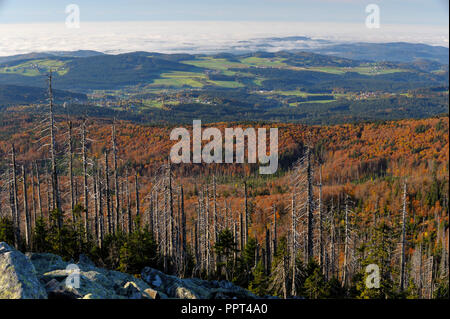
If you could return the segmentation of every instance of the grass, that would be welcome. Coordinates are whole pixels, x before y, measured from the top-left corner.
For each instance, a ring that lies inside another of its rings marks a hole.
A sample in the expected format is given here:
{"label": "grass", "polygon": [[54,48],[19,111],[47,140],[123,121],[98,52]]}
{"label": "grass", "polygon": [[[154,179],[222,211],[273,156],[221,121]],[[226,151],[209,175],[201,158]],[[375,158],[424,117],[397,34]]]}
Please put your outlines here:
{"label": "grass", "polygon": [[335,74],[343,74],[347,72],[355,72],[364,75],[377,75],[394,73],[399,72],[403,72],[406,70],[396,68],[390,69],[377,69],[372,66],[347,67],[330,67],[316,67],[304,68],[304,70],[314,71]]}
{"label": "grass", "polygon": [[250,66],[257,67],[274,67],[272,68],[288,67],[288,65],[284,63],[284,59],[277,58],[273,59],[266,58],[252,57],[247,57],[249,58],[244,58],[240,60],[243,64]]}
{"label": "grass", "polygon": [[225,88],[237,88],[244,87],[244,85],[238,82],[234,81],[215,81],[207,79],[206,74],[202,73],[186,72],[180,72],[176,72],[164,73],[160,79],[154,80],[150,87],[174,87],[179,88],[184,87],[201,88],[206,85],[210,85]]}
{"label": "grass", "polygon": [[231,68],[243,68],[248,67],[244,64],[236,62],[232,62],[225,59],[219,59],[211,57],[202,57],[196,60],[184,61],[182,63],[209,69],[222,71],[226,71]]}
{"label": "grass", "polygon": [[[68,72],[68,68],[61,69],[65,67],[65,63],[61,61],[57,60],[45,59],[47,60],[32,60],[13,66],[0,68],[0,73],[9,74],[18,74],[26,76],[37,76],[42,74],[42,68],[46,71],[51,69],[55,70],[59,75],[63,75]],[[41,71],[41,72],[35,67],[36,65]]]}
{"label": "grass", "polygon": [[206,75],[202,73],[184,72],[171,72],[162,74],[161,78],[153,80],[155,81],[149,86],[154,87],[184,87],[186,86],[196,88],[200,88],[204,86],[204,81],[206,81]]}

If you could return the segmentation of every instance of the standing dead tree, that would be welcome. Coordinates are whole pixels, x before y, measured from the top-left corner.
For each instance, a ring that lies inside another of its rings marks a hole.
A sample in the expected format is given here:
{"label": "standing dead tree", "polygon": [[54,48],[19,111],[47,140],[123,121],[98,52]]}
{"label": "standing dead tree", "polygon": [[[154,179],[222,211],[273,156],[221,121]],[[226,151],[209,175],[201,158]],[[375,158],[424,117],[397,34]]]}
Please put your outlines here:
{"label": "standing dead tree", "polygon": [[12,208],[13,214],[13,221],[15,229],[14,234],[15,248],[18,249],[21,237],[20,230],[20,218],[18,192],[16,169],[17,170],[16,164],[16,160],[15,149],[14,144],[12,144],[11,151],[11,166],[12,184],[13,210]]}
{"label": "standing dead tree", "polygon": [[405,270],[406,262],[405,258],[406,240],[406,217],[407,211],[406,213],[407,207],[406,209],[407,201],[407,189],[406,182],[404,183],[403,196],[402,222],[401,252],[400,271],[400,291],[403,291],[405,286]]}
{"label": "standing dead tree", "polygon": [[84,219],[84,227],[86,234],[86,240],[88,239],[89,233],[89,204],[88,197],[89,192],[88,187],[87,164],[87,151],[86,128],[86,121],[83,121],[82,126],[82,154],[83,176],[83,181],[84,203],[84,210],[85,214]]}
{"label": "standing dead tree", "polygon": [[[52,195],[53,208],[57,210],[57,211],[61,211],[61,207],[59,191],[58,182],[57,168],[56,161],[56,149],[55,126],[53,104],[52,78],[52,72],[50,71],[48,78],[48,84],[49,106],[49,110],[50,132],[50,145],[51,167]],[[62,214],[58,214],[58,218],[57,222],[59,230],[62,226]]]}
{"label": "standing dead tree", "polygon": [[115,204],[114,211],[115,217],[117,230],[119,228],[120,222],[120,203],[118,174],[117,153],[116,132],[116,128],[114,123],[112,126],[112,136],[111,140],[112,144],[113,164],[114,176],[114,182]]}
{"label": "standing dead tree", "polygon": [[24,208],[25,224],[25,243],[27,248],[29,248],[30,247],[31,231],[30,214],[29,216],[28,202],[27,193],[28,195],[27,182],[27,177],[25,168],[22,164],[22,170],[23,190],[23,204]]}

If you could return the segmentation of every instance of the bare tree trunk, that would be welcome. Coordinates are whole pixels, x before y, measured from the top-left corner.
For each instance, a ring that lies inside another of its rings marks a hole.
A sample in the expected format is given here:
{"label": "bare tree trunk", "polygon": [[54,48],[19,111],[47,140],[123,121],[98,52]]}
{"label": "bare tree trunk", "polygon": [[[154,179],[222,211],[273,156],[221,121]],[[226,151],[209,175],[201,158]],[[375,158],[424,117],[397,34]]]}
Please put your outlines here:
{"label": "bare tree trunk", "polygon": [[140,228],[140,205],[139,192],[139,188],[138,175],[136,170],[135,173],[135,192],[136,210],[136,227],[138,231]]}
{"label": "bare tree trunk", "polygon": [[247,184],[248,183],[244,182],[244,191],[245,201],[245,205],[244,228],[245,233],[244,234],[244,239],[245,247],[248,243],[248,236],[249,224],[248,207],[247,188]]}
{"label": "bare tree trunk", "polygon": [[159,207],[158,196],[158,192],[156,189],[155,194],[155,203],[154,218],[155,221],[154,224],[155,231],[154,229],[156,241],[159,242],[160,240],[160,235],[159,231],[160,227],[159,222]]}
{"label": "bare tree trunk", "polygon": [[128,229],[128,234],[131,234],[132,230],[132,225],[131,208],[130,201],[129,182],[129,174],[128,169],[127,167],[126,174],[125,189],[126,193],[127,203],[127,207]]}
{"label": "bare tree trunk", "polygon": [[[35,193],[35,183],[34,170],[32,164],[31,167],[31,178],[32,202],[32,208],[33,214],[32,223],[32,227],[34,230],[36,226],[37,214],[36,210]],[[1,207],[0,209],[1,211]]]}
{"label": "bare tree trunk", "polygon": [[112,144],[113,158],[114,180],[115,203],[115,209],[116,225],[117,229],[119,228],[120,212],[120,206],[119,191],[118,174],[117,155],[116,134],[115,125],[113,125],[112,128]]}
{"label": "bare tree trunk", "polygon": [[98,175],[97,171],[98,169],[96,163],[94,164],[93,177],[93,185],[94,205],[95,221],[94,225],[95,233],[95,237],[97,241],[98,245],[100,245],[99,238],[99,219],[98,198]]}
{"label": "bare tree trunk", "polygon": [[51,213],[53,209],[52,205],[51,184],[51,177],[49,172],[47,172],[46,179],[46,186],[47,198],[47,212],[48,216],[47,216],[49,224],[50,226],[51,218]]}
{"label": "bare tree trunk", "polygon": [[335,228],[334,211],[332,206],[331,214],[330,218],[331,218],[331,226],[330,239],[330,271],[333,277],[335,273]]}
{"label": "bare tree trunk", "polygon": [[209,192],[207,186],[205,188],[205,195],[206,193],[205,202],[205,209],[206,207],[205,214],[206,212],[205,219],[205,226],[204,224],[205,229],[205,233],[206,239],[205,243],[206,255],[206,264],[207,278],[209,278],[210,272],[210,263],[211,259],[210,246],[210,221],[209,210],[210,206],[209,199]]}
{"label": "bare tree trunk", "polygon": [[292,194],[291,207],[291,234],[292,238],[291,247],[291,263],[292,275],[291,294],[292,296],[296,296],[296,283],[295,285],[296,279],[296,269],[297,243],[297,235],[296,226],[297,218],[296,209],[295,196],[296,190],[294,190],[294,194]]}
{"label": "bare tree trunk", "polygon": [[114,234],[114,228],[111,213],[110,189],[109,180],[109,167],[108,156],[108,152],[109,151],[105,150],[105,178],[106,184],[105,186],[106,190],[106,194],[107,214],[107,221],[108,233],[110,234]]}
{"label": "bare tree trunk", "polygon": [[[48,78],[49,86],[48,92],[49,96],[49,104],[50,108],[49,112],[50,122],[50,136],[51,142],[50,146],[51,154],[52,186],[53,204],[53,208],[56,208],[56,210],[61,211],[59,191],[58,184],[58,180],[56,162],[56,151],[55,130],[53,108],[53,104],[52,81],[52,75],[51,71]],[[58,213],[58,220],[57,220],[59,230],[62,226],[62,215]]]}
{"label": "bare tree trunk", "polygon": [[18,194],[17,178],[16,171],[16,165],[15,148],[13,143],[12,146],[12,150],[11,148],[12,156],[12,163],[11,161],[12,166],[11,171],[12,169],[12,182],[13,198],[14,208],[13,221],[15,228],[14,234],[15,238],[15,248],[17,249],[19,248],[20,238],[21,238],[20,231],[20,218]]}
{"label": "bare tree trunk", "polygon": [[272,254],[272,260],[274,259],[277,252],[277,223],[276,212],[276,208],[274,204],[273,209],[273,235]]}
{"label": "bare tree trunk", "polygon": [[98,211],[99,216],[98,235],[98,239],[99,245],[101,248],[103,243],[104,227],[104,220],[103,207],[102,194],[101,173],[101,168],[99,165],[97,173],[97,183]]}
{"label": "bare tree trunk", "polygon": [[319,264],[322,268],[322,270],[324,270],[323,253],[324,253],[323,244],[323,234],[322,217],[323,219],[322,212],[322,167],[320,167],[320,174],[319,191],[319,195],[318,216],[318,227],[319,247]]}
{"label": "bare tree trunk", "polygon": [[306,260],[308,261],[314,257],[314,253],[313,226],[313,199],[312,176],[311,153],[309,146],[307,152],[307,201],[306,205],[307,225],[307,237]]}
{"label": "bare tree trunk", "polygon": [[[217,243],[218,237],[218,227],[217,208],[217,200],[216,183],[216,179],[214,174],[213,179],[213,221],[214,225],[213,228],[213,232],[214,244]],[[213,250],[214,269],[217,274],[217,264],[218,262],[216,254],[215,254]]]}
{"label": "bare tree trunk", "polygon": [[30,248],[30,238],[31,236],[30,219],[28,207],[27,188],[27,177],[25,168],[22,164],[22,169],[23,189],[23,197],[25,221],[25,241],[27,249]]}
{"label": "bare tree trunk", "polygon": [[240,247],[241,255],[243,251],[245,246],[244,242],[245,238],[244,231],[244,225],[243,218],[244,220],[243,213],[240,213],[240,224],[239,222],[240,228]]}
{"label": "bare tree trunk", "polygon": [[407,210],[406,212],[407,198],[407,187],[406,182],[404,183],[403,198],[402,223],[402,229],[401,250],[401,256],[400,283],[400,291],[403,291],[405,286],[405,268],[406,264],[405,259],[406,237],[406,218]]}
{"label": "bare tree trunk", "polygon": [[348,218],[348,197],[347,195],[345,206],[345,233],[344,254],[343,272],[342,287],[346,286],[348,278],[347,279],[348,273],[348,257],[349,239]]}
{"label": "bare tree trunk", "polygon": [[180,190],[181,210],[181,227],[182,247],[182,271],[184,277],[186,274],[187,255],[186,230],[186,219],[184,203],[184,193],[183,186],[180,186]]}
{"label": "bare tree trunk", "polygon": [[168,161],[167,179],[168,183],[168,198],[169,218],[169,222],[170,220],[169,227],[169,233],[170,239],[168,245],[169,243],[169,254],[172,259],[175,255],[174,250],[174,220],[173,205],[173,201],[172,180],[172,176],[171,163],[169,158]]}
{"label": "bare tree trunk", "polygon": [[84,225],[86,236],[85,234],[85,239],[88,240],[89,232],[89,217],[88,196],[88,190],[87,169],[87,156],[86,151],[87,153],[86,147],[87,149],[86,142],[86,125],[85,121],[83,121],[82,128],[82,150],[83,172],[83,179],[84,201],[84,208],[85,212]]}
{"label": "bare tree trunk", "polygon": [[68,125],[69,133],[69,144],[68,142],[69,150],[68,148],[69,154],[69,173],[70,193],[71,203],[72,219],[74,223],[75,221],[74,209],[75,205],[74,191],[73,170],[73,150],[72,129],[72,123],[70,120]]}
{"label": "bare tree trunk", "polygon": [[288,295],[288,273],[289,263],[288,256],[283,256],[283,298],[286,299],[287,299]]}
{"label": "bare tree trunk", "polygon": [[37,164],[37,162],[34,162],[34,164],[36,172],[37,190],[38,202],[38,207],[41,219],[42,217],[43,219],[43,213],[42,204],[41,193],[40,176]]}

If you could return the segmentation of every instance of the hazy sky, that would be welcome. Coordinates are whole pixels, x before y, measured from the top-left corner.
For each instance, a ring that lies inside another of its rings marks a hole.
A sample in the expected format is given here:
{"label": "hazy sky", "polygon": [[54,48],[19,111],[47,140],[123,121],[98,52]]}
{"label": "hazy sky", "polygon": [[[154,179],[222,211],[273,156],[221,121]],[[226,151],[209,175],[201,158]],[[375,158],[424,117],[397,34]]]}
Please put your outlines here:
{"label": "hazy sky", "polygon": [[[448,46],[449,39],[448,16],[448,0],[231,0],[34,0],[0,0],[0,56],[39,51],[72,50],[87,49],[113,53],[136,51],[207,53],[224,51],[237,52],[256,50],[276,51],[286,49],[300,49],[321,45],[319,38],[334,42],[395,42],[399,41]],[[368,29],[365,25],[366,16],[365,7],[372,2],[380,6],[380,29]],[[70,29],[65,26],[66,16],[65,9],[68,4],[77,4],[80,9],[80,29]],[[272,41],[266,37],[309,36],[313,41]]]}
{"label": "hazy sky", "polygon": [[307,0],[140,0],[4,0],[0,1],[0,23],[21,23],[54,22],[64,20],[64,10],[66,5],[72,3],[79,5],[82,19],[86,21],[144,21],[167,20],[201,20],[280,21],[357,23],[364,19],[365,14],[364,9],[367,4],[374,3],[380,5],[382,22],[388,24],[413,24],[448,25],[448,0]]}

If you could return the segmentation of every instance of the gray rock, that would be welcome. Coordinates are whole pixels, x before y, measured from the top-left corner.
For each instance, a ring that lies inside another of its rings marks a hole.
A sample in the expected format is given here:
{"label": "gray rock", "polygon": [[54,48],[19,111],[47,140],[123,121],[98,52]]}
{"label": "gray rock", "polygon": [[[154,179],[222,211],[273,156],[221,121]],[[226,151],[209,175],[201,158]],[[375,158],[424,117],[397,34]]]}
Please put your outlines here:
{"label": "gray rock", "polygon": [[35,267],[25,255],[3,242],[0,245],[0,299],[47,299],[47,294],[45,288],[43,287],[38,279]]}
{"label": "gray rock", "polygon": [[124,286],[117,289],[117,293],[121,296],[123,296],[127,298],[128,299],[143,299],[143,295],[137,285],[133,282],[127,282]]}
{"label": "gray rock", "polygon": [[61,283],[54,279],[53,279],[47,283],[45,287],[47,291],[48,297],[48,299],[79,299],[83,297],[83,296],[79,294],[77,290],[75,288],[69,287],[64,284]]}
{"label": "gray rock", "polygon": [[61,269],[65,269],[69,263],[63,261],[61,257],[57,255],[49,253],[27,253],[27,255],[33,264],[37,272],[40,274],[51,271]]}
{"label": "gray rock", "polygon": [[256,299],[257,297],[247,290],[226,281],[208,281],[195,278],[180,279],[178,277],[167,275],[155,269],[149,267],[145,267],[140,275],[142,279],[156,290],[161,291],[167,294],[169,298],[186,299],[230,299],[234,298],[251,299]]}

